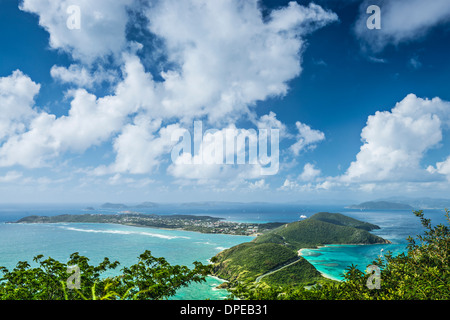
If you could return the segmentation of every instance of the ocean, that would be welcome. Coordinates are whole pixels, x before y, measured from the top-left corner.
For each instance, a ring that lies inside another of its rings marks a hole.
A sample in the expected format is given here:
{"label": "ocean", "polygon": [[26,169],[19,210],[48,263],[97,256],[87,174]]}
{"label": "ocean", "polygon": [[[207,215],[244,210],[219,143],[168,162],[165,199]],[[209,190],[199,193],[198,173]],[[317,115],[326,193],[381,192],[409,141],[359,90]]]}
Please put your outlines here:
{"label": "ocean", "polygon": [[[191,267],[194,260],[206,264],[211,257],[225,249],[244,242],[251,241],[253,237],[202,233],[107,224],[8,224],[7,221],[15,221],[25,216],[34,215],[85,214],[84,205],[2,205],[0,209],[0,265],[12,269],[20,261],[28,261],[31,265],[33,257],[39,254],[62,261],[67,261],[71,253],[77,252],[89,258],[91,264],[97,264],[107,257],[112,261],[117,260],[123,267],[136,263],[139,255],[146,250],[150,250],[154,256],[166,258],[169,263],[185,265]],[[181,211],[167,208],[159,209],[159,214],[171,214],[176,213],[208,215],[239,222],[291,222],[299,220],[301,215],[309,216],[319,211],[338,212],[365,221],[379,225],[381,229],[372,232],[391,241],[389,245],[333,245],[303,251],[303,256],[325,275],[338,280],[343,279],[343,273],[350,264],[356,265],[362,270],[380,255],[390,251],[396,254],[405,250],[408,236],[415,236],[423,231],[419,219],[409,210],[379,211],[368,211],[352,210],[337,206],[309,206],[293,205],[266,207],[252,205],[245,209],[227,208],[219,209],[187,207]],[[205,283],[193,284],[186,288],[180,289],[172,299],[183,300],[224,299],[228,294],[227,290],[215,288],[223,281],[209,276]],[[425,210],[425,216],[431,219],[433,224],[443,223],[445,219],[443,210]],[[117,213],[124,209],[97,209],[91,213]],[[134,210],[143,213],[157,213],[159,208],[142,208]]]}

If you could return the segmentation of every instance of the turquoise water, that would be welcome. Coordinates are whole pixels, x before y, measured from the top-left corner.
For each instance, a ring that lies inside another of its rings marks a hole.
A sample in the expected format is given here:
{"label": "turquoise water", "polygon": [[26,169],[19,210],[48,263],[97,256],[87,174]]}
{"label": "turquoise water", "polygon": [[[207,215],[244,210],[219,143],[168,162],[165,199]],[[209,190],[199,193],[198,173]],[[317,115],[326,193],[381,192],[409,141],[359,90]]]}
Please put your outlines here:
{"label": "turquoise water", "polygon": [[[137,262],[138,256],[146,250],[150,250],[155,257],[165,257],[170,264],[179,264],[193,267],[192,262],[197,261],[207,264],[210,258],[224,249],[253,239],[252,237],[240,236],[206,234],[191,232],[131,227],[119,225],[96,224],[7,224],[1,223],[0,228],[0,265],[12,269],[18,261],[27,261],[31,263],[34,256],[41,254],[48,256],[60,261],[67,261],[71,253],[77,252],[89,258],[91,264],[95,265],[102,261],[104,257],[108,257],[111,261],[118,260],[122,266],[128,266]],[[227,291],[214,288],[223,282],[210,276],[205,283],[191,285],[187,288],[181,289],[173,299],[222,299],[227,296]]]}
{"label": "turquoise water", "polygon": [[[20,261],[32,262],[33,257],[39,254],[62,261],[67,261],[71,253],[78,252],[90,259],[91,264],[98,264],[105,257],[119,261],[123,267],[136,263],[139,255],[146,250],[150,250],[154,256],[166,258],[171,264],[180,264],[192,267],[192,262],[197,261],[207,264],[210,258],[222,250],[244,242],[251,241],[253,237],[225,235],[204,234],[193,232],[132,227],[119,225],[96,224],[9,224],[0,222],[0,265],[11,269]],[[365,221],[379,225],[381,229],[372,232],[393,242],[387,245],[348,246],[338,245],[325,246],[321,248],[304,250],[302,255],[322,273],[338,280],[343,279],[343,273],[350,264],[356,265],[362,270],[381,254],[390,251],[398,253],[406,249],[406,237],[417,235],[423,231],[419,219],[413,215],[411,211],[368,211],[350,210],[340,207],[328,208],[315,207],[263,212],[200,212],[204,214],[224,218],[231,221],[250,222],[290,222],[298,220],[300,214],[308,216],[320,211],[338,212]],[[0,207],[0,221],[13,221],[30,214],[47,215],[84,213],[81,207],[67,206],[66,207],[20,208],[12,207],[8,208]],[[228,295],[227,291],[215,289],[222,281],[209,277],[206,283],[192,285],[179,291],[173,299],[222,299]],[[445,222],[443,210],[428,210],[424,213],[435,224]],[[195,211],[182,213],[199,214]]]}
{"label": "turquoise water", "polygon": [[[329,245],[316,249],[306,249],[302,250],[302,255],[315,266],[317,270],[321,272],[325,275],[336,280],[343,280],[346,269],[353,264],[359,269],[363,271],[375,260],[380,256],[384,256],[388,251],[395,255],[406,251],[407,239],[408,235],[414,237],[424,231],[418,218],[409,210],[383,211],[349,211],[341,210],[340,213],[350,216],[359,220],[377,224],[381,229],[374,230],[372,233],[391,241],[393,244],[361,245]],[[425,210],[425,218],[431,218],[433,224],[445,223],[444,210]]]}
{"label": "turquoise water", "polygon": [[403,244],[396,244],[392,245],[329,245],[316,249],[302,249],[302,256],[314,265],[318,271],[331,278],[337,280],[343,280],[345,270],[352,264],[356,265],[359,269],[364,271],[367,266],[372,264],[373,261],[379,256],[385,254],[388,250],[395,254],[402,252],[405,248]]}

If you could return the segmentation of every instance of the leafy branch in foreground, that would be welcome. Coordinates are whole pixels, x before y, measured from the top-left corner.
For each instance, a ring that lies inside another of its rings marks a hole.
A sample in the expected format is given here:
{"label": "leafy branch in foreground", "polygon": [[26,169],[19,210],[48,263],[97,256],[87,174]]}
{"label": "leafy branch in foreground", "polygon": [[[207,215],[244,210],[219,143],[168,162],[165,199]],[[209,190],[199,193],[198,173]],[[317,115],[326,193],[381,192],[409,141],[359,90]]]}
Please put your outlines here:
{"label": "leafy branch in foreground", "polygon": [[415,211],[414,213],[420,220],[425,230],[422,235],[417,235],[416,238],[408,237],[407,251],[396,256],[389,252],[382,258],[380,257],[371,264],[378,266],[381,271],[381,289],[369,289],[366,284],[370,276],[352,265],[346,271],[344,281],[323,283],[312,288],[298,287],[270,287],[266,285],[242,284],[238,285],[233,291],[232,297],[253,300],[289,300],[301,299],[359,300],[385,299],[408,300],[446,300],[450,299],[450,222],[449,211],[445,210],[447,225],[441,224],[432,227],[431,221],[424,217],[423,211]]}
{"label": "leafy branch in foreground", "polygon": [[[169,264],[164,258],[157,258],[152,256],[150,251],[145,251],[139,258],[137,263],[131,266],[123,268],[120,275],[112,277],[104,277],[103,274],[109,270],[115,269],[120,265],[118,261],[111,262],[107,257],[97,266],[89,265],[89,259],[76,253],[71,254],[69,261],[65,264],[51,258],[43,259],[42,255],[36,256],[33,260],[39,266],[32,268],[28,262],[20,261],[12,271],[0,266],[0,271],[3,275],[0,279],[0,300],[124,300],[165,299],[174,295],[179,288],[187,286],[192,282],[202,282],[210,272],[210,267],[194,261],[194,268],[190,270],[187,266],[173,265]],[[80,288],[71,290],[67,286],[67,280],[70,276],[67,272],[67,266],[78,265],[80,272]]]}

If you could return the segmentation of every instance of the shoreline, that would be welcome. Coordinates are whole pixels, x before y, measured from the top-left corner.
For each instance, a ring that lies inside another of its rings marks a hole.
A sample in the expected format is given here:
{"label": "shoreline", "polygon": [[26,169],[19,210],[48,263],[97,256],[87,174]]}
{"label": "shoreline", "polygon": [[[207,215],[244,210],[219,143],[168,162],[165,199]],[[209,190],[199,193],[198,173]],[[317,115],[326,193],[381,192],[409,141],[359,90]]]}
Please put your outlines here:
{"label": "shoreline", "polygon": [[[307,260],[304,256],[302,252],[304,250],[313,250],[323,248],[327,246],[325,245],[323,246],[318,246],[315,248],[302,248],[297,251],[298,255],[301,257],[302,257]],[[336,281],[341,282],[342,280],[336,278],[319,270],[313,265],[316,269],[316,270],[320,272],[323,277],[328,279]],[[312,264],[309,260],[308,262]]]}
{"label": "shoreline", "polygon": [[166,228],[153,226],[149,226],[133,224],[118,223],[92,222],[31,222],[33,223],[25,222],[11,222],[7,221],[2,224],[10,224],[33,225],[42,225],[49,224],[47,225],[70,224],[78,224],[109,225],[126,226],[131,227],[151,229],[171,231],[177,231],[192,232],[202,234],[213,234],[218,235],[237,236],[255,238],[255,235],[245,235],[226,233],[222,233],[204,232],[192,230],[188,230],[180,228]]}
{"label": "shoreline", "polygon": [[[381,244],[331,244],[327,245],[318,246],[315,248],[302,248],[297,251],[298,255],[301,256],[307,260],[308,260],[305,256],[303,252],[305,250],[319,250],[323,248],[337,246],[357,246],[355,245],[362,246],[379,245]],[[322,276],[331,280],[342,282],[343,280],[332,276],[332,275],[325,273],[317,268],[312,262],[308,261],[309,262],[320,272]],[[380,245],[386,245],[393,244],[392,242],[388,243],[384,243]]]}

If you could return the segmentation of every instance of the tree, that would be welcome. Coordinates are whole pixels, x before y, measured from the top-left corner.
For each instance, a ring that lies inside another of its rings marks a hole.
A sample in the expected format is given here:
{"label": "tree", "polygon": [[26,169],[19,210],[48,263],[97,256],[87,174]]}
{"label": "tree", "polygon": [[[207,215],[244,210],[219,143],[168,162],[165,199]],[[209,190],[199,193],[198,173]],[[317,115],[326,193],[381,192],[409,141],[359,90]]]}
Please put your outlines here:
{"label": "tree", "polygon": [[[20,261],[12,271],[0,266],[0,271],[3,275],[0,279],[0,300],[87,300],[106,299],[110,300],[149,299],[165,299],[174,295],[179,288],[186,286],[193,282],[202,282],[210,272],[210,266],[206,266],[198,262],[194,262],[194,268],[190,270],[187,266],[171,265],[163,258],[156,258],[152,256],[150,251],[145,251],[139,258],[137,263],[129,267],[124,267],[120,275],[112,277],[102,276],[106,271],[115,269],[120,265],[118,261],[111,262],[107,257],[97,266],[90,265],[88,258],[75,253],[70,256],[70,260],[65,264],[51,258],[44,259],[41,254],[32,259],[39,265],[33,269],[27,261]],[[80,288],[71,290],[67,289],[67,280],[70,275],[67,272],[67,266],[78,266],[80,273]]]}

